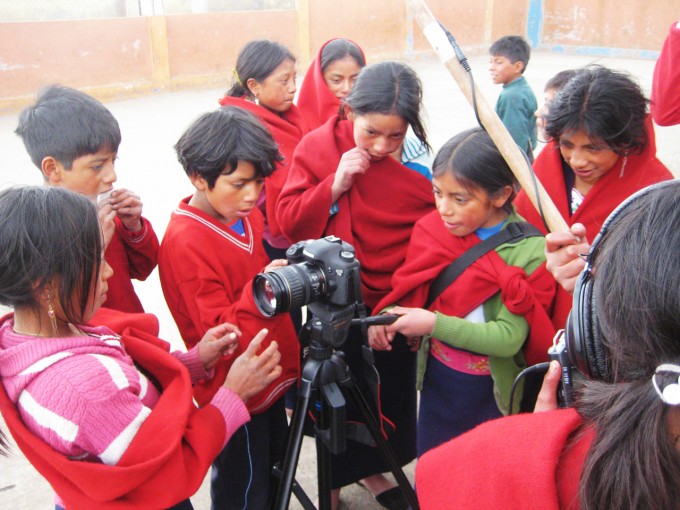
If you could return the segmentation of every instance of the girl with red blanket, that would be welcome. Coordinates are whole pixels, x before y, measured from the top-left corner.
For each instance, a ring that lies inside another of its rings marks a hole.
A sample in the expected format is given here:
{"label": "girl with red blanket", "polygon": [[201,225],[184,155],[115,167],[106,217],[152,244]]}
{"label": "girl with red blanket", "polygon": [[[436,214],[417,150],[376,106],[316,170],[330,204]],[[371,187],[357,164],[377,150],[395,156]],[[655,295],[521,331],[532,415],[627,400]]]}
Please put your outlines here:
{"label": "girl with red blanket", "polygon": [[[396,62],[384,62],[364,68],[345,103],[346,119],[336,117],[309,134],[299,144],[277,207],[277,214],[284,232],[292,242],[333,234],[351,244],[361,265],[361,285],[364,302],[371,309],[391,290],[390,276],[403,263],[413,224],[433,209],[431,186],[427,178],[401,164],[391,156],[403,142],[409,125],[420,139],[427,140],[420,114],[422,91],[419,78],[408,66]],[[381,377],[381,402],[384,415],[395,422],[396,429],[388,440],[403,466],[415,457],[415,417],[416,407],[414,354],[405,347],[396,353],[377,353],[375,362]],[[364,478],[364,484],[391,508],[406,508],[404,499],[389,504],[386,497],[401,498],[400,492],[383,478],[375,485],[365,478],[386,471],[387,467],[376,450],[350,441],[346,453],[332,457],[332,486],[336,489]],[[359,351],[364,339],[359,330],[352,330],[342,349],[355,376],[361,376],[362,359]]]}
{"label": "girl with red blanket", "polygon": [[[588,284],[591,290],[582,311],[591,310],[589,322],[596,325],[585,344],[600,347],[604,367],[594,379],[583,380],[574,398],[574,408],[514,416],[491,421],[425,454],[416,465],[416,483],[421,510],[467,509],[492,510],[511,508],[544,510],[677,509],[680,498],[680,402],[677,396],[680,363],[680,259],[676,253],[680,243],[680,182],[674,181],[649,191],[626,205],[589,257],[593,269]],[[558,362],[553,362],[547,380],[552,380],[553,401],[560,371]],[[596,365],[592,351],[584,365]],[[584,362],[585,352],[576,355]]]}
{"label": "girl with red blanket", "polygon": [[28,187],[7,189],[0,194],[0,302],[15,309],[0,320],[0,409],[9,429],[24,454],[56,491],[57,508],[80,509],[192,508],[189,498],[200,486],[211,463],[237,429],[250,419],[245,402],[278,377],[280,355],[274,342],[259,355],[255,354],[267,332],[260,332],[247,351],[234,362],[224,384],[201,410],[192,402],[192,383],[211,377],[212,368],[223,355],[230,355],[236,350],[238,329],[226,323],[209,330],[194,350],[169,354],[167,344],[147,331],[143,320],[120,328],[120,335],[103,326],[85,326],[105,301],[112,270],[103,257],[101,233],[96,206],[85,197],[62,188]]}
{"label": "girl with red blanket", "polygon": [[255,114],[271,133],[284,157],[276,172],[266,179],[264,191],[259,206],[266,219],[264,237],[266,251],[272,260],[285,258],[285,251],[291,243],[284,237],[275,213],[275,204],[286,179],[295,148],[309,129],[304,116],[293,103],[296,90],[296,77],[295,58],[289,50],[278,43],[266,40],[255,40],[246,44],[239,54],[234,71],[234,81],[232,86],[219,101],[221,106],[237,106]]}
{"label": "girl with red blanket", "polygon": [[338,38],[329,40],[321,48],[305,76],[301,85],[297,103],[298,108],[304,117],[310,129],[315,129],[339,113],[341,102],[350,92],[361,70],[366,64],[364,53],[356,43],[347,39]]}
{"label": "girl with red blanket", "polygon": [[[673,178],[672,174],[656,157],[656,149],[652,124],[647,114],[647,101],[640,88],[628,75],[599,66],[590,66],[581,70],[565,86],[551,104],[546,120],[546,131],[551,140],[535,160],[534,167],[537,176],[572,231],[551,233],[547,238],[548,266],[558,282],[566,284],[557,288],[552,317],[556,329],[564,328],[571,305],[571,293],[576,276],[585,263],[578,255],[587,253],[589,244],[598,232],[605,219],[622,201],[636,191],[651,184]],[[543,221],[523,190],[516,200],[517,211],[531,223],[546,233]]]}
{"label": "girl with red blanket", "polygon": [[[485,421],[508,413],[511,386],[515,378],[526,365],[527,355],[545,354],[555,333],[546,311],[553,299],[554,283],[545,266],[543,236],[529,237],[515,243],[504,243],[476,260],[424,310],[431,284],[448,265],[475,245],[499,232],[513,222],[522,222],[510,203],[516,195],[517,183],[511,170],[487,133],[479,128],[457,134],[443,146],[435,159],[433,170],[433,187],[437,209],[416,223],[405,261],[392,276],[393,290],[378,303],[377,310],[398,303],[390,312],[402,316],[389,326],[372,326],[368,331],[373,349],[392,350],[401,340],[394,341],[397,332],[405,335],[413,349],[417,349],[418,337],[423,337],[419,351],[418,386],[421,391],[418,424],[418,456]],[[530,334],[529,344],[537,353],[522,352],[522,347]]]}

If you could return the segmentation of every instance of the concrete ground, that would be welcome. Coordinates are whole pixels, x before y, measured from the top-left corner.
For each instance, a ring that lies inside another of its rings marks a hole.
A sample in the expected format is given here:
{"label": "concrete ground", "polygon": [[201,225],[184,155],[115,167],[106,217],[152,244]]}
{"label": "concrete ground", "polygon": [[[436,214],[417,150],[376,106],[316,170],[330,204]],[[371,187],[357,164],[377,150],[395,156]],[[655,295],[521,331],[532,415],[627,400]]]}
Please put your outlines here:
{"label": "concrete ground", "polygon": [[[215,108],[228,83],[218,89],[165,93],[106,104],[120,122],[123,137],[117,165],[119,187],[126,187],[138,193],[144,201],[144,215],[152,221],[159,238],[163,235],[170,213],[181,198],[192,193],[192,188],[176,159],[172,147],[188,124],[200,114]],[[471,108],[446,69],[433,54],[425,54],[405,60],[419,73],[424,85],[425,116],[431,143],[435,150],[457,132],[475,126],[475,119]],[[0,508],[35,509],[53,508],[51,488],[23,457],[15,447],[9,457],[0,459]],[[650,90],[654,61],[621,59],[534,52],[525,75],[541,104],[545,82],[560,70],[579,67],[594,62],[616,69],[628,71],[637,79],[646,92]],[[17,113],[0,115],[0,188],[17,184],[42,184],[39,172],[30,162],[19,139],[13,132],[17,123]],[[160,317],[161,337],[171,341],[176,348],[181,348],[182,344],[173,321],[165,305],[156,270],[146,282],[139,282],[136,287],[146,309]],[[669,128],[656,128],[658,156],[677,176],[680,172],[680,126]],[[316,501],[316,482],[315,451],[313,442],[306,438],[297,471],[297,479],[312,499]],[[486,55],[469,58],[477,85],[490,104],[494,104],[501,87],[492,84],[488,76]],[[342,509],[381,509],[367,491],[355,485],[342,490]],[[197,510],[209,509],[209,484],[205,483],[192,500]],[[408,477],[413,480],[414,462],[404,469]],[[301,508],[297,502],[293,502],[290,508]]]}

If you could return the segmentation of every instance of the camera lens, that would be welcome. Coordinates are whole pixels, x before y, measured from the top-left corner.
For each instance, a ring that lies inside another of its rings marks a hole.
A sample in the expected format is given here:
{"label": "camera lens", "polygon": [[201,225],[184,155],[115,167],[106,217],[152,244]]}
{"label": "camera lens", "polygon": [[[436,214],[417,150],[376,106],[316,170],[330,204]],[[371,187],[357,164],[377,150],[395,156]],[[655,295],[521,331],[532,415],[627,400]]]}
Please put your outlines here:
{"label": "camera lens", "polygon": [[256,276],[253,282],[253,291],[255,302],[260,312],[265,316],[270,317],[279,313],[286,312],[293,308],[301,307],[316,300],[327,292],[326,278],[323,271],[308,263],[305,262],[282,267],[268,273],[261,273]]}

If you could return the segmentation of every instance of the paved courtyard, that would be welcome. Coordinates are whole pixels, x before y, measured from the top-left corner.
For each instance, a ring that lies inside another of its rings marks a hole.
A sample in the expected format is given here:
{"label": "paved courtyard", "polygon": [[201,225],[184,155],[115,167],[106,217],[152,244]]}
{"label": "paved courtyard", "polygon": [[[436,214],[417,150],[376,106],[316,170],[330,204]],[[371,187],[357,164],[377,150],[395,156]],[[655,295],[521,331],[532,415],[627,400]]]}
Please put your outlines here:
{"label": "paved courtyard", "polygon": [[[120,123],[123,137],[117,164],[118,178],[117,186],[132,189],[142,197],[145,216],[150,219],[159,237],[163,234],[171,212],[181,198],[191,194],[192,186],[177,161],[172,147],[188,124],[200,114],[217,107],[217,100],[229,86],[225,83],[223,88],[158,94],[146,97],[107,103]],[[405,60],[417,70],[424,84],[425,117],[432,146],[437,149],[454,134],[475,125],[475,118],[471,108],[444,66],[430,53]],[[53,509],[52,494],[49,486],[23,457],[15,447],[8,458],[0,458],[0,508],[29,509]],[[578,67],[593,62],[631,73],[647,93],[650,88],[654,61],[619,59],[534,52],[525,75],[533,88],[540,104],[543,97],[542,89],[547,80],[560,70]],[[0,115],[0,188],[17,184],[41,184],[39,171],[31,163],[20,140],[13,132],[17,122],[17,113]],[[173,321],[165,305],[156,270],[146,282],[137,282],[136,289],[146,309],[160,317],[161,337],[171,341],[176,349],[183,347]],[[656,128],[658,155],[677,177],[680,173],[680,126],[669,128]],[[314,443],[306,438],[297,472],[297,479],[312,498],[316,500],[316,478]],[[489,104],[494,104],[501,87],[492,84],[488,76],[486,55],[469,58],[476,82]],[[343,490],[341,500],[345,509],[374,509],[381,508],[364,489],[354,485]],[[192,500],[197,510],[209,509],[209,485],[205,483]],[[414,463],[404,470],[412,481]],[[296,501],[290,508],[300,508]],[[0,427],[7,430],[0,419]]]}

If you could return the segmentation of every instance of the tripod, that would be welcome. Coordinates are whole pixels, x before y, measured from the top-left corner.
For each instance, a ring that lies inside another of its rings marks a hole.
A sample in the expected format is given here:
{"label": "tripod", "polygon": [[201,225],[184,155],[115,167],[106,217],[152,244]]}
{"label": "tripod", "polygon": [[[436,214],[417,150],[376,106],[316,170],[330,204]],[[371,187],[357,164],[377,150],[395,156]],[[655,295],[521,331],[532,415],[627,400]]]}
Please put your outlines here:
{"label": "tripod", "polygon": [[[305,416],[309,409],[312,393],[316,394],[318,410],[315,428],[319,498],[319,509],[331,510],[331,472],[330,455],[340,453],[345,450],[345,399],[340,387],[344,388],[348,396],[363,416],[371,436],[408,502],[414,510],[419,508],[415,493],[397,461],[364,397],[356,384],[352,374],[341,353],[335,352],[332,345],[338,345],[337,340],[339,334],[344,339],[351,323],[364,326],[390,323],[396,320],[396,316],[363,317],[352,319],[356,304],[329,319],[315,317],[302,328],[310,337],[308,357],[304,364],[296,405],[292,416],[290,433],[275,506],[276,510],[286,510],[290,501],[291,491],[295,493],[304,508],[308,510],[316,509],[304,492],[294,480],[294,476],[300,454]],[[351,314],[349,321],[347,315],[348,310]],[[361,346],[370,351],[369,346]]]}

